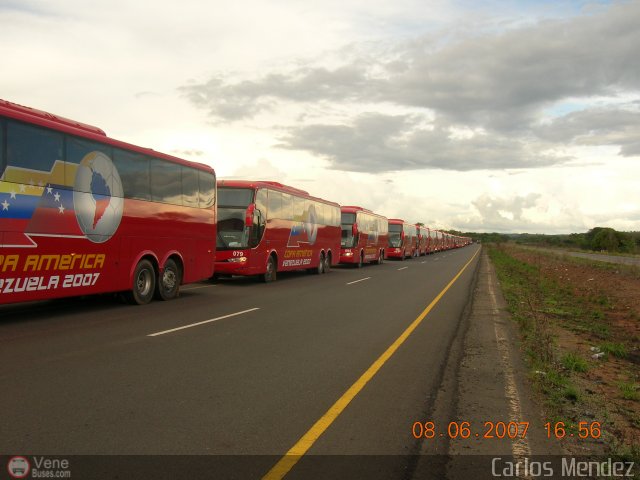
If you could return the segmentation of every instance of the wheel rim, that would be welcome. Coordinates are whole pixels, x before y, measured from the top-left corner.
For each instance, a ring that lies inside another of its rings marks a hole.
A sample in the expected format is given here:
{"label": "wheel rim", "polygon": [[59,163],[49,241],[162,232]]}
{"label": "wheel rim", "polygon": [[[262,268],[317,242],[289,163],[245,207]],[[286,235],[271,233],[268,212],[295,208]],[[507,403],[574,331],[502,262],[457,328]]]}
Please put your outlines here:
{"label": "wheel rim", "polygon": [[164,288],[168,291],[172,291],[175,287],[177,283],[177,279],[176,272],[171,269],[165,269],[163,273],[162,282]]}
{"label": "wheel rim", "polygon": [[151,273],[147,270],[142,270],[139,274],[137,278],[136,285],[137,290],[141,295],[145,296],[149,294],[151,290],[151,286],[152,280]]}

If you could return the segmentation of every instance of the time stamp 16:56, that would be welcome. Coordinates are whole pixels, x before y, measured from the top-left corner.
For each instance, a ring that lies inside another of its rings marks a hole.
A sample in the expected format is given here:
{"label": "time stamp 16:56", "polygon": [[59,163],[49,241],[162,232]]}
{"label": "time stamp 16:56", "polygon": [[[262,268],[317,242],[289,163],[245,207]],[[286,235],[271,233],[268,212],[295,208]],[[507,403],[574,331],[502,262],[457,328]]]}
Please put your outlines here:
{"label": "time stamp 16:56", "polygon": [[[435,422],[429,421],[423,422],[415,421],[412,427],[412,433],[415,439],[431,439],[438,438],[461,439],[475,438],[490,439],[509,439],[526,438],[531,422],[523,422],[484,421],[479,427],[467,421],[455,421],[449,422],[446,428],[438,428]],[[590,439],[598,439],[602,436],[601,423],[594,421],[582,421],[572,425],[558,420],[557,422],[546,422],[544,426],[547,437],[559,439],[567,438]]]}

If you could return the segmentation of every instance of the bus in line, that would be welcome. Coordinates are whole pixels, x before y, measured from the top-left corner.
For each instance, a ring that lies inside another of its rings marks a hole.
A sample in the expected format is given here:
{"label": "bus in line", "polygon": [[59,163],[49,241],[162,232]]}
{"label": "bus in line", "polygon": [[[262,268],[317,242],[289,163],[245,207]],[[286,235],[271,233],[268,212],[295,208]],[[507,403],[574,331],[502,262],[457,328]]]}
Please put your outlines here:
{"label": "bus in line", "polygon": [[373,263],[382,264],[384,259],[388,241],[388,218],[358,206],[341,206],[341,240],[340,263],[354,265],[359,268],[366,263]]}
{"label": "bus in line", "polygon": [[417,223],[416,226],[417,235],[417,239],[416,244],[417,244],[416,251],[416,256],[422,256],[428,254],[429,238],[429,229],[421,224]]}
{"label": "bus in line", "polygon": [[311,196],[308,192],[271,181],[219,180],[218,185],[218,218],[216,263],[216,277],[234,275],[257,276],[264,282],[275,282],[278,272],[304,269],[317,274],[329,272],[332,266],[339,262],[341,237],[340,218],[340,206],[336,203]]}
{"label": "bus in line", "polygon": [[387,250],[387,258],[398,258],[401,260],[414,257],[417,249],[417,232],[415,224],[411,224],[401,219],[388,219],[389,241],[389,246]]}
{"label": "bus in line", "polygon": [[147,304],[154,296],[165,301],[177,297],[181,284],[209,278],[213,274],[216,236],[215,173],[212,168],[109,138],[100,128],[6,101],[0,99],[0,304],[111,292],[123,292],[132,304]]}

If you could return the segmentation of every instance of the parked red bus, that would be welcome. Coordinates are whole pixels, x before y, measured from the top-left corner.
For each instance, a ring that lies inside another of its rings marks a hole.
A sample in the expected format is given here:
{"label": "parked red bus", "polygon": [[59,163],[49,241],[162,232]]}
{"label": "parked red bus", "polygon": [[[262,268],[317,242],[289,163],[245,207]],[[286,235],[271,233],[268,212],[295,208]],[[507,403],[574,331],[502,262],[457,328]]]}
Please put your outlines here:
{"label": "parked red bus", "polygon": [[257,275],[266,283],[276,280],[277,272],[304,269],[317,273],[325,273],[339,261],[341,231],[340,226],[340,209],[339,204],[311,196],[308,192],[270,181],[242,181],[220,180],[218,184],[218,221],[216,267],[216,275]]}
{"label": "parked red bus", "polygon": [[416,256],[422,256],[428,254],[429,236],[429,229],[426,227],[419,224],[416,224],[417,237],[417,241]]}
{"label": "parked red bus", "polygon": [[216,222],[215,193],[215,174],[212,168],[111,139],[99,128],[0,100],[0,304],[108,292],[125,292],[131,303],[146,304],[155,296],[166,301],[178,296],[180,284],[210,278],[214,269]]}
{"label": "parked red bus", "polygon": [[399,258],[403,260],[408,257],[410,258],[414,256],[417,248],[417,231],[415,225],[408,223],[401,219],[389,219],[388,223],[389,237],[389,246],[386,252],[388,258]]}
{"label": "parked red bus", "polygon": [[378,264],[383,263],[385,253],[388,243],[388,219],[369,210],[356,206],[341,206],[341,240],[340,263],[356,265],[359,269],[365,263],[374,262]]}

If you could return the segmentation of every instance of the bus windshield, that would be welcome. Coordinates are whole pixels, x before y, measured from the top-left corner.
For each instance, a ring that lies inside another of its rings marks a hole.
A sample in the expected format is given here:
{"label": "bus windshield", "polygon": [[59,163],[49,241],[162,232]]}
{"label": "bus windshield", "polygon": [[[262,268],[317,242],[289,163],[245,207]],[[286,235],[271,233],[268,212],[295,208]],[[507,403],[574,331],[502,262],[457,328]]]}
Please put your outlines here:
{"label": "bus windshield", "polygon": [[239,188],[228,188],[222,187],[218,189],[218,227],[216,244],[218,249],[233,249],[248,248],[249,236],[249,227],[245,226],[246,211],[248,206],[253,202],[254,192],[252,189]]}
{"label": "bus windshield", "polygon": [[402,242],[401,233],[403,230],[403,226],[396,224],[389,224],[389,245],[395,248],[400,247]]}
{"label": "bus windshield", "polygon": [[356,217],[355,213],[342,213],[341,218],[341,248],[353,248],[355,245],[355,238],[353,235],[352,225],[355,223]]}

